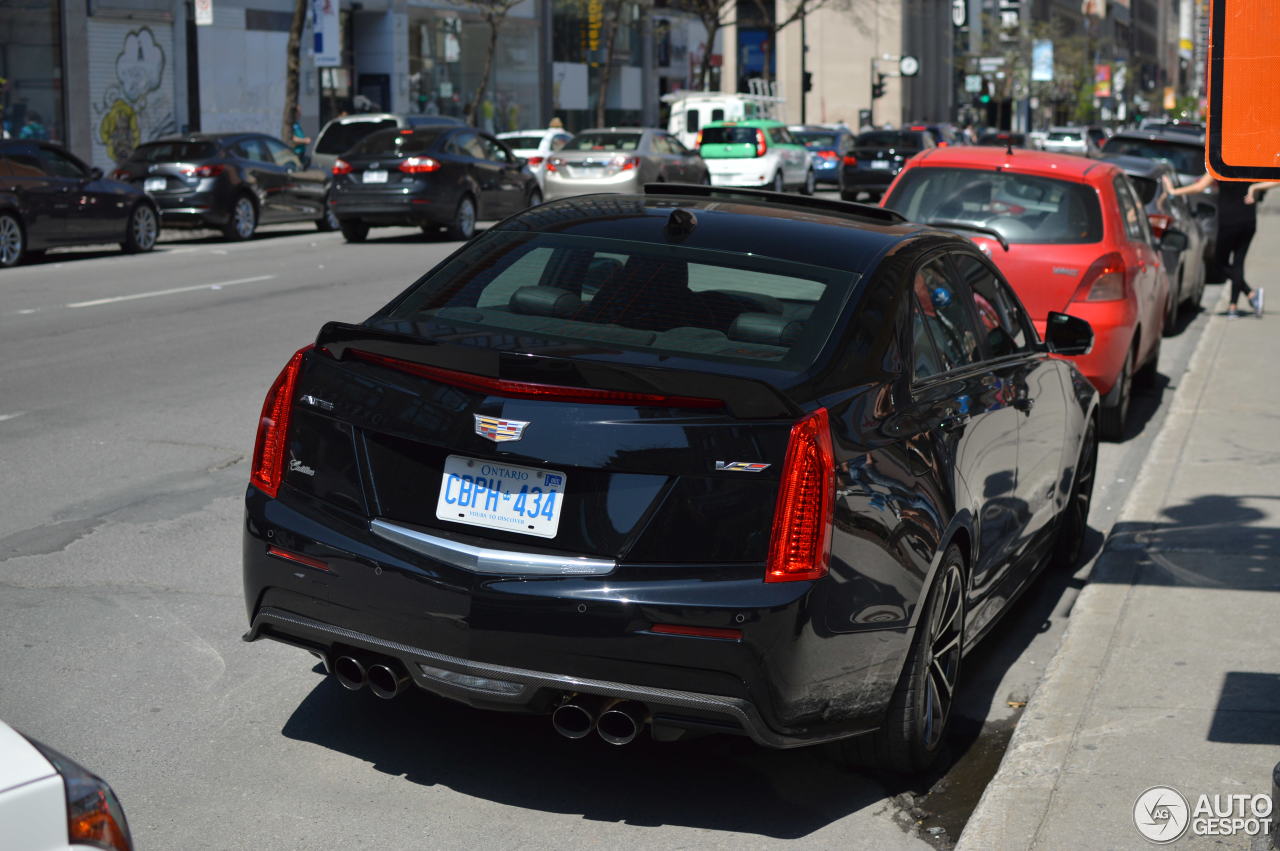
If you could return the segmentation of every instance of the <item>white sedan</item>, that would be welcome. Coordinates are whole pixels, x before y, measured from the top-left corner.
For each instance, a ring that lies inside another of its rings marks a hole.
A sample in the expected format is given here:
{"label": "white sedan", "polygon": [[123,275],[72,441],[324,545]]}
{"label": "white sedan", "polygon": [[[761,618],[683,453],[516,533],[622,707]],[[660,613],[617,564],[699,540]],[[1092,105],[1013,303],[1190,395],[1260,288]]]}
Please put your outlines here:
{"label": "white sedan", "polygon": [[561,128],[549,128],[540,130],[522,130],[499,133],[496,137],[509,147],[515,155],[526,160],[530,171],[535,175],[540,189],[545,193],[544,181],[546,162],[551,154],[562,149],[574,136]]}
{"label": "white sedan", "polygon": [[65,851],[69,849],[134,851],[123,810],[109,785],[73,761],[48,747],[26,738],[0,721],[0,845],[6,851]]}

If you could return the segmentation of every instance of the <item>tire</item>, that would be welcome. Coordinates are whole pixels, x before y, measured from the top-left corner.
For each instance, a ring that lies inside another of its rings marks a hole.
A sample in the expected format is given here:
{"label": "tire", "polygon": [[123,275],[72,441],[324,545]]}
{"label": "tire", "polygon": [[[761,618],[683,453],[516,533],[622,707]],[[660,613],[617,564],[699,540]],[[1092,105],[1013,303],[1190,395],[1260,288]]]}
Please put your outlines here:
{"label": "tire", "polygon": [[1177,327],[1179,312],[1182,302],[1181,298],[1185,272],[1185,265],[1179,268],[1176,285],[1171,284],[1166,306],[1162,335],[1166,337],[1171,336],[1175,333]]}
{"label": "tire", "polygon": [[317,229],[322,232],[332,232],[340,229],[341,223],[334,212],[327,195],[324,201],[324,213],[316,222]]}
{"label": "tire", "polygon": [[785,185],[782,173],[780,171],[775,173],[770,190],[776,192],[781,193],[785,191]]}
{"label": "tire", "polygon": [[1145,388],[1154,386],[1158,372],[1158,363],[1162,345],[1162,337],[1157,337],[1154,348],[1147,360],[1136,372],[1134,376],[1134,385]]}
{"label": "tire", "polygon": [[534,189],[530,194],[528,199],[527,206],[528,208],[532,208],[542,204],[542,196],[540,190]]}
{"label": "tire", "polygon": [[1126,355],[1121,372],[1115,384],[1102,400],[1100,411],[1099,435],[1103,439],[1111,441],[1120,441],[1123,437],[1132,395],[1134,356],[1134,350],[1132,346]]}
{"label": "tire", "polygon": [[953,543],[947,549],[919,620],[909,656],[881,727],[873,733],[846,740],[838,744],[840,761],[849,766],[872,767],[902,775],[916,774],[928,768],[938,757],[944,741],[960,671],[965,609],[964,560],[958,547]]}
{"label": "tire", "polygon": [[344,238],[347,242],[356,243],[364,242],[368,235],[370,228],[368,224],[361,220],[339,220],[339,226]]}
{"label": "tire", "polygon": [[808,196],[810,196],[814,194],[816,190],[816,179],[813,172],[810,168],[806,173],[805,181],[801,189],[801,194]]}
{"label": "tire", "polygon": [[139,203],[131,212],[124,241],[120,244],[125,253],[144,253],[153,250],[158,240],[160,228],[159,220],[154,209],[148,203]]}
{"label": "tire", "polygon": [[1059,516],[1057,537],[1051,558],[1052,567],[1063,570],[1074,570],[1079,561],[1090,508],[1096,470],[1097,454],[1097,429],[1092,418],[1087,425],[1076,466],[1075,477],[1067,502]]}
{"label": "tire", "polygon": [[6,268],[15,266],[23,259],[25,246],[25,235],[21,223],[16,216],[10,213],[2,213],[0,217],[0,267]]}
{"label": "tire", "polygon": [[256,230],[258,213],[256,205],[249,195],[240,195],[235,200],[230,217],[222,229],[224,237],[227,241],[239,241],[251,239]]}
{"label": "tire", "polygon": [[470,195],[464,195],[459,201],[453,220],[447,227],[448,237],[453,240],[466,240],[471,238],[475,231],[476,211],[474,202]]}

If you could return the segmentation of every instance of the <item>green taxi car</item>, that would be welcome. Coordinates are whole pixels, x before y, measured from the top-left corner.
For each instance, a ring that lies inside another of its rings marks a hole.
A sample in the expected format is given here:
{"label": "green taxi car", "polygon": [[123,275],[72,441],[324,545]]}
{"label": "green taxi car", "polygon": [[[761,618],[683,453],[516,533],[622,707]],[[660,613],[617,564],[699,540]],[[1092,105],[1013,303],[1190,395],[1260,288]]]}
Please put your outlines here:
{"label": "green taxi car", "polygon": [[698,134],[698,151],[708,168],[712,185],[764,188],[779,192],[794,188],[807,195],[814,192],[816,180],[810,153],[791,133],[786,125],[778,121],[758,120],[709,122]]}

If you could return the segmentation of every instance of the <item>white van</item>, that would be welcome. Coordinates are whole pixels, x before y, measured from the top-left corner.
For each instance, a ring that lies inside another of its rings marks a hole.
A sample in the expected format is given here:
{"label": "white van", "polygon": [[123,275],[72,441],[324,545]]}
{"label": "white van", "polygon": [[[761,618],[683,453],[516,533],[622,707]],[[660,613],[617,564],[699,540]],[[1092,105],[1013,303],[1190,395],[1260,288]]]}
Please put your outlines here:
{"label": "white van", "polygon": [[662,96],[662,100],[671,107],[667,130],[678,138],[686,147],[695,148],[698,131],[707,123],[713,121],[737,121],[757,119],[777,119],[784,99],[772,96],[750,94],[715,92],[687,92],[681,91]]}

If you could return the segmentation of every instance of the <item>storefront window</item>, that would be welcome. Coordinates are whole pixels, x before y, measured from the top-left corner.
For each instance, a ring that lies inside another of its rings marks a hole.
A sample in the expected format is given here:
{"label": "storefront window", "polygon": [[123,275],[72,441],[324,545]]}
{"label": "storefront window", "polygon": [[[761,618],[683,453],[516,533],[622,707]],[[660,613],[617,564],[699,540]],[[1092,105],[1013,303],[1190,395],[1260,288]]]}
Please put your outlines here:
{"label": "storefront window", "polygon": [[0,107],[3,111],[3,135],[10,138],[65,139],[59,6],[57,0],[7,0],[0,7]]}

